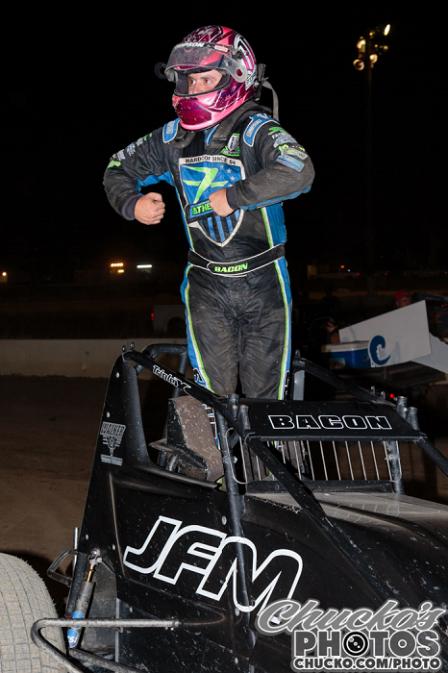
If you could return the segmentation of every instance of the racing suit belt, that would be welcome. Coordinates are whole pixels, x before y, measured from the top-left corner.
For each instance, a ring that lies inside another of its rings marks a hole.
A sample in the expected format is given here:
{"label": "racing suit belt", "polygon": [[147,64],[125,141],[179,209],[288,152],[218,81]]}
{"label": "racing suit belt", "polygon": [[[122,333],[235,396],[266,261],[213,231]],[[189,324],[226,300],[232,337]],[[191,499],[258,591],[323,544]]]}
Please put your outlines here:
{"label": "racing suit belt", "polygon": [[267,265],[284,256],[285,252],[284,245],[281,244],[253,256],[235,261],[229,261],[221,262],[209,260],[192,250],[188,251],[188,261],[194,266],[202,268],[215,275],[224,276],[244,276],[249,273]]}

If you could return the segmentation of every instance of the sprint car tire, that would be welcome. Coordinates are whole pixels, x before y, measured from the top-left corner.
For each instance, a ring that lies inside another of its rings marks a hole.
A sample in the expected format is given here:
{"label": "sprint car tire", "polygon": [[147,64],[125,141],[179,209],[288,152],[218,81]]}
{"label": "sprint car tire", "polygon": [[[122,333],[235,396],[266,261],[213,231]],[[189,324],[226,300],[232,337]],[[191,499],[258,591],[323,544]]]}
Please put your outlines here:
{"label": "sprint car tire", "polygon": [[[52,618],[57,616],[52,600],[42,580],[29,564],[17,557],[8,554],[0,553],[0,673],[62,673],[62,670],[56,662],[32,643],[30,632],[32,624],[38,619],[45,618]],[[61,629],[46,629],[43,633],[60,651],[64,647]]]}

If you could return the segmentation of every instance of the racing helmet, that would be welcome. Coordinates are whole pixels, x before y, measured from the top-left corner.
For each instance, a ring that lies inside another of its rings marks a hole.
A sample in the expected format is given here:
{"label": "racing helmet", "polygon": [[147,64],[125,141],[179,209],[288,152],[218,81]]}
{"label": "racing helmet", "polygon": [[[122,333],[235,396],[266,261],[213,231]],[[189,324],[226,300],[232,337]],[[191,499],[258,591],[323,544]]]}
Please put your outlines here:
{"label": "racing helmet", "polygon": [[[196,131],[214,126],[255,95],[259,83],[257,79],[257,66],[255,56],[250,46],[243,36],[231,29],[223,26],[207,26],[196,29],[186,36],[181,43],[173,48],[164,72],[166,78],[176,84],[172,102],[181,125],[185,130]],[[188,94],[188,74],[204,72],[210,70],[218,70],[222,76],[216,87],[207,92]]]}

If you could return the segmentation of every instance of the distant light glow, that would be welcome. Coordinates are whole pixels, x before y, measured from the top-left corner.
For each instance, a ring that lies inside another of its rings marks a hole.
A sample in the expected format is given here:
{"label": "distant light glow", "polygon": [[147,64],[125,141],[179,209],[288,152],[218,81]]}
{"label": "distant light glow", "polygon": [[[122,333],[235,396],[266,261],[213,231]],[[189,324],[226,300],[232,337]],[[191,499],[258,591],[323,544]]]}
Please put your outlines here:
{"label": "distant light glow", "polygon": [[353,61],[353,65],[356,70],[363,71],[366,67],[369,73],[378,61],[380,56],[388,51],[389,47],[386,43],[386,39],[391,31],[391,24],[386,24],[377,26],[369,30],[365,36],[361,36],[356,43],[357,52],[357,58]]}
{"label": "distant light glow", "polygon": [[110,268],[123,268],[124,266],[124,262],[114,262],[110,263]]}
{"label": "distant light glow", "polygon": [[122,268],[118,268],[120,269],[117,269],[117,274],[124,274],[125,272],[126,271]]}
{"label": "distant light glow", "polygon": [[1,275],[3,278],[7,278],[8,274],[6,271],[3,271],[1,274]]}
{"label": "distant light glow", "polygon": [[138,264],[136,268],[142,270],[152,269],[153,267],[153,265],[151,264]]}

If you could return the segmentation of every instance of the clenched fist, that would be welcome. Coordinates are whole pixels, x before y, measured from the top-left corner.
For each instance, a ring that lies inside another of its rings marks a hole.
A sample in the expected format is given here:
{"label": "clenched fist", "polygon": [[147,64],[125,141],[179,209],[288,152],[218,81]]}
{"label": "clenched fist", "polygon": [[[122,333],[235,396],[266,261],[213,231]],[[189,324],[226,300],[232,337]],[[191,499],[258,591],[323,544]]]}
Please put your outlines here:
{"label": "clenched fist", "polygon": [[160,223],[165,213],[165,204],[161,195],[156,192],[151,192],[142,196],[136,203],[134,213],[135,219],[140,222],[147,225],[151,225]]}
{"label": "clenched fist", "polygon": [[230,215],[233,211],[233,210],[228,203],[226,193],[226,189],[221,189],[217,191],[212,193],[209,198],[210,203],[214,211],[220,216],[224,217]]}

